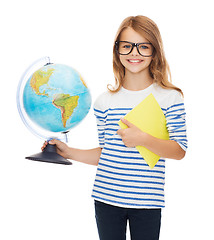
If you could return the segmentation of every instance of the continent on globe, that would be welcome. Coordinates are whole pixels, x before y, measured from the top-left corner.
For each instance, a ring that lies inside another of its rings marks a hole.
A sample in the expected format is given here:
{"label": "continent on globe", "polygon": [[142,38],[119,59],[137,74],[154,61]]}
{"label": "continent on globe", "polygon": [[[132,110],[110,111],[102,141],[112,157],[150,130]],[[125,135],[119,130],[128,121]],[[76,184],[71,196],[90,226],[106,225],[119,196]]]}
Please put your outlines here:
{"label": "continent on globe", "polygon": [[54,71],[54,69],[53,68],[49,68],[49,69],[46,70],[48,71],[44,71],[40,69],[35,72],[32,76],[30,83],[30,85],[37,95],[38,95],[48,96],[48,94],[46,94],[45,90],[42,92],[40,92],[40,87],[45,84],[48,84],[49,79],[53,73]]}
{"label": "continent on globe", "polygon": [[68,119],[72,116],[74,109],[78,106],[78,102],[79,96],[72,96],[68,94],[64,94],[63,93],[59,94],[55,94],[53,102],[53,105],[61,110],[62,120],[63,126],[66,127],[66,123]]}

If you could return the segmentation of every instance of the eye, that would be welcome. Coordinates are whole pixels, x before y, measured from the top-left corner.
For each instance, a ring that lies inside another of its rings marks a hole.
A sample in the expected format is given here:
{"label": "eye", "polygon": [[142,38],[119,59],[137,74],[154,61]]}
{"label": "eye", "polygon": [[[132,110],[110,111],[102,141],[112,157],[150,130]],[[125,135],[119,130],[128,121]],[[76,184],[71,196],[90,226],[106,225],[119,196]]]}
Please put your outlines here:
{"label": "eye", "polygon": [[131,45],[128,44],[121,46],[126,49],[130,49],[131,47]]}
{"label": "eye", "polygon": [[139,45],[139,48],[144,49],[148,49],[149,47],[145,45]]}

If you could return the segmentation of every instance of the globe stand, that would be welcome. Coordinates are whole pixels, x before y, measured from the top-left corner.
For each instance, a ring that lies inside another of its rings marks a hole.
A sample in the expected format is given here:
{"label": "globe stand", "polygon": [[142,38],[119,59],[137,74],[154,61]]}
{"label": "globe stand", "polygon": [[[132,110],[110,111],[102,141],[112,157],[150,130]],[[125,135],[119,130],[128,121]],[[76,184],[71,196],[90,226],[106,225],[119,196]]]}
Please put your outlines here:
{"label": "globe stand", "polygon": [[24,158],[27,158],[25,159],[36,161],[52,163],[58,164],[71,165],[72,163],[63,157],[61,155],[57,154],[56,149],[56,145],[47,144],[47,145],[43,152],[38,153]]}

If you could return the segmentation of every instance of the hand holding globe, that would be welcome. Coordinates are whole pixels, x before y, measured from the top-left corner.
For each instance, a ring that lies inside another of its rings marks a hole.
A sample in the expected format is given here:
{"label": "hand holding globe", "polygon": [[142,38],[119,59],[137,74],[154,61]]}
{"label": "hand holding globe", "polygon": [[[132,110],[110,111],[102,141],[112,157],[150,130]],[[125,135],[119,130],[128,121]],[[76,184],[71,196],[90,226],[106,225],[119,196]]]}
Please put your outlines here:
{"label": "hand holding globe", "polygon": [[63,142],[56,139],[54,139],[48,142],[46,140],[41,149],[43,151],[44,151],[48,144],[55,145],[56,145],[56,150],[57,154],[61,155],[62,157],[66,159],[69,158],[70,158],[70,148],[66,145],[68,144],[63,143]]}

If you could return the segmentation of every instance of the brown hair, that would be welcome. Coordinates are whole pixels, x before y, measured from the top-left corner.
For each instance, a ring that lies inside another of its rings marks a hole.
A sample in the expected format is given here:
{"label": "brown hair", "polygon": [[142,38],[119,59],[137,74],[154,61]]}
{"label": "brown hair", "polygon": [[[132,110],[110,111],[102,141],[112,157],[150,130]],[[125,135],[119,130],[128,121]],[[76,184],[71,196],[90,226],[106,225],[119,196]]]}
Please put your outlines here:
{"label": "brown hair", "polygon": [[[147,39],[153,45],[154,49],[153,58],[150,64],[149,69],[150,74],[154,81],[160,86],[166,89],[174,89],[178,91],[183,95],[183,93],[181,89],[175,86],[171,82],[171,75],[168,63],[167,63],[164,52],[163,47],[162,39],[158,28],[156,24],[150,19],[144,16],[132,16],[125,19],[121,24],[119,28],[115,38],[115,42],[119,40],[122,32],[129,27]],[[115,87],[113,88],[108,85],[109,91],[114,92],[118,92],[122,85],[125,74],[125,67],[121,64],[118,53],[117,53],[115,44],[114,43],[113,52],[113,69],[115,80]]]}

